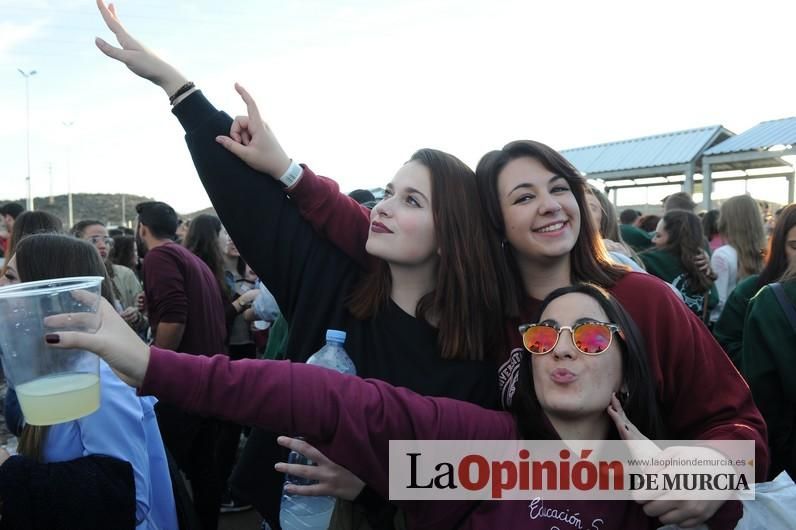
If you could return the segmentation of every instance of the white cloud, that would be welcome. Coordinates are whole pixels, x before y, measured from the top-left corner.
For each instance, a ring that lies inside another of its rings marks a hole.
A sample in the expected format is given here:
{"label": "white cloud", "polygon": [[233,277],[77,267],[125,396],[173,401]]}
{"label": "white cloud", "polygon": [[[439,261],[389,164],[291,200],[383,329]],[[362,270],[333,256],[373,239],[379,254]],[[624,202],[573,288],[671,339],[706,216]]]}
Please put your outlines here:
{"label": "white cloud", "polygon": [[24,42],[35,38],[41,31],[46,23],[44,20],[37,20],[32,22],[22,24],[10,22],[0,22],[0,61],[4,62],[8,59],[11,52],[15,47]]}

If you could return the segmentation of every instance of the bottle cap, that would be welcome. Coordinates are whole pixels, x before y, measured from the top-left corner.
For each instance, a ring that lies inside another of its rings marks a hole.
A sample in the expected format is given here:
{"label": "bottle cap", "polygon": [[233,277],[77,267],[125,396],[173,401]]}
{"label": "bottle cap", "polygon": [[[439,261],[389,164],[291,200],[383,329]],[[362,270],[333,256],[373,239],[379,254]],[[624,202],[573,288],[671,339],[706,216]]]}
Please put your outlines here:
{"label": "bottle cap", "polygon": [[326,342],[336,342],[342,344],[346,341],[346,332],[339,330],[329,329],[326,333]]}

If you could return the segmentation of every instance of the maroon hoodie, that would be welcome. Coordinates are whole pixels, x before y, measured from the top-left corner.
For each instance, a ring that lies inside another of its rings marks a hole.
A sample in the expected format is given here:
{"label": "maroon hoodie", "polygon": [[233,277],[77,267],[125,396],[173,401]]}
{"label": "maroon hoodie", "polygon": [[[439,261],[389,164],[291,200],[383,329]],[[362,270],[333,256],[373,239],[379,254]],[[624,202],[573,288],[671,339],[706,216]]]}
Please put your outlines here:
{"label": "maroon hoodie", "polygon": [[[194,413],[220,417],[237,423],[255,425],[272,431],[301,434],[332,460],[350,470],[386,498],[388,494],[389,439],[449,440],[460,439],[505,440],[519,437],[512,414],[482,408],[470,403],[443,398],[424,397],[403,388],[397,388],[378,380],[365,380],[309,365],[285,361],[231,360],[226,356],[200,357],[177,353],[152,347],[150,362],[141,391]],[[395,503],[405,510],[410,528],[442,530],[452,528],[475,529],[583,529],[616,530],[657,528],[656,521],[645,516],[640,505],[632,501],[547,501],[538,498],[525,501],[406,501]]]}

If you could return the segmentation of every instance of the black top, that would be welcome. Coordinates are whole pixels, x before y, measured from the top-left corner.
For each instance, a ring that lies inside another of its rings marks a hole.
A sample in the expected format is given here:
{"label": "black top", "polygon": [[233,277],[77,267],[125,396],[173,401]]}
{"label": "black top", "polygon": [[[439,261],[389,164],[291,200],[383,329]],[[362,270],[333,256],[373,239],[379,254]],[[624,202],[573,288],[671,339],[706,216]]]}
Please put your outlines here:
{"label": "black top", "polygon": [[215,209],[243,257],[273,294],[290,326],[287,353],[289,359],[302,362],[324,345],[326,329],[340,329],[347,332],[345,348],[355,364],[360,377],[381,379],[397,386],[405,386],[422,394],[460,399],[491,408],[499,408],[496,366],[494,360],[474,361],[453,361],[440,359],[436,346],[437,331],[425,321],[412,317],[391,302],[371,320],[356,320],[344,305],[363,273],[358,265],[329,242],[314,232],[310,224],[302,218],[280,183],[268,176],[253,170],[215,141],[215,136],[228,134],[232,120],[227,114],[216,110],[200,92],[195,92],[173,110],[186,131],[186,140],[198,173]]}
{"label": "black top", "polygon": [[22,456],[12,456],[2,466],[0,476],[0,499],[2,503],[2,518],[0,522],[0,529],[31,530],[62,530],[78,528],[86,530],[133,530],[135,526],[135,488],[132,467],[128,462],[106,456],[93,455],[68,461],[51,463],[39,463]]}

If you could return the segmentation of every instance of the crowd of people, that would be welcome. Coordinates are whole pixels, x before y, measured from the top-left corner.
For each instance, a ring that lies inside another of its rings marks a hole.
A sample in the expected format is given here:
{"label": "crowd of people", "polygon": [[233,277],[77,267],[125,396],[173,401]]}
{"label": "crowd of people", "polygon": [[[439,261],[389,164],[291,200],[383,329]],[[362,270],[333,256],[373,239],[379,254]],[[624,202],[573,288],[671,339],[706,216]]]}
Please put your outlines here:
{"label": "crowd of people", "polygon": [[[745,195],[724,201],[719,210],[700,213],[686,192],[667,197],[662,216],[617,210],[602,191],[591,186],[562,155],[539,141],[516,140],[483,155],[474,171],[452,155],[435,149],[419,149],[394,173],[380,202],[363,190],[344,196],[335,182],[290,158],[261,116],[253,97],[236,84],[248,114],[234,118],[216,109],[190,80],[130,36],[111,7],[98,0],[100,13],[122,48],[97,39],[99,50],[163,89],[182,128],[200,179],[217,213],[182,221],[170,205],[155,201],[138,204],[135,231],[111,230],[99,219],[83,219],[66,231],[57,217],[10,203],[0,208],[9,236],[3,243],[2,284],[75,276],[102,276],[102,325],[96,333],[60,332],[45,337],[53,348],[84,348],[101,356],[102,408],[88,417],[48,427],[27,425],[12,388],[6,397],[5,421],[20,440],[17,456],[0,451],[0,528],[126,528],[215,530],[221,511],[253,505],[262,517],[262,528],[278,529],[284,472],[315,482],[285,486],[290,493],[338,498],[330,528],[550,528],[550,522],[529,518],[527,501],[388,501],[390,439],[554,440],[751,440],[755,445],[756,481],[771,480],[783,471],[796,478],[796,363],[796,203],[781,208],[768,229],[757,201]],[[733,529],[744,513],[739,501],[658,499],[649,502],[544,500],[547,508],[601,521],[601,529],[654,528],[666,524]],[[327,329],[346,331],[345,349],[356,366],[357,376],[341,375],[303,363],[323,345]],[[288,449],[307,455],[317,466],[285,464]],[[90,520],[80,514],[92,502]]]}

